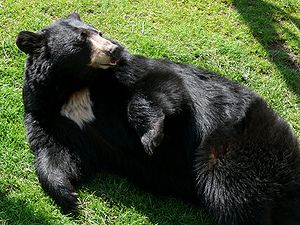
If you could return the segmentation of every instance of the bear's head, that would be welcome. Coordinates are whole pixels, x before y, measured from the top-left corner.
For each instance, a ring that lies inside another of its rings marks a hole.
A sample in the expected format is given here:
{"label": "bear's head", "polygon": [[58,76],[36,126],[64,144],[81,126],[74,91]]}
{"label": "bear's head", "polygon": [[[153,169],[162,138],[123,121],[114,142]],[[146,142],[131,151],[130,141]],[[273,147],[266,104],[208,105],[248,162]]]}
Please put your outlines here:
{"label": "bear's head", "polygon": [[79,15],[76,13],[71,13],[66,19],[62,19],[45,28],[39,32],[21,31],[17,38],[16,43],[19,49],[28,54],[32,61],[46,61],[50,63],[52,68],[57,68],[62,66],[66,69],[70,68],[77,69],[81,66],[89,66],[95,68],[107,69],[116,66],[122,55],[123,49],[120,45],[113,41],[103,37],[101,32],[100,32],[93,27],[81,21]]}

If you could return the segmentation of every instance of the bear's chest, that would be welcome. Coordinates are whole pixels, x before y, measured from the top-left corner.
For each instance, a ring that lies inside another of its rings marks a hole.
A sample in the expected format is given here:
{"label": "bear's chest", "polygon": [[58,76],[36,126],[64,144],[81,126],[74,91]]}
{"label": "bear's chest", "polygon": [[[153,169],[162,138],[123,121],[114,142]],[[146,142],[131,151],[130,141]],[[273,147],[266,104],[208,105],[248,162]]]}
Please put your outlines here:
{"label": "bear's chest", "polygon": [[89,88],[84,88],[74,93],[69,97],[68,101],[61,107],[61,109],[60,114],[72,120],[73,121],[81,128],[83,127],[85,123],[89,123],[94,121],[96,119],[95,118],[92,107],[93,107],[93,103],[91,99],[90,92]]}

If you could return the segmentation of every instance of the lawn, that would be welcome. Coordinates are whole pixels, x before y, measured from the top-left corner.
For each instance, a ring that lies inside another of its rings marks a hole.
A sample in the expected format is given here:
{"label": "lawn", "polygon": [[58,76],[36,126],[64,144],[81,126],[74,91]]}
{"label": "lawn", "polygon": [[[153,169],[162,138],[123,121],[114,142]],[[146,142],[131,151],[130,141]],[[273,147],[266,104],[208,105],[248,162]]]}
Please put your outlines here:
{"label": "lawn", "polygon": [[130,52],[151,57],[167,58],[171,60],[192,64],[215,71],[257,91],[284,118],[289,122],[296,134],[300,136],[300,0],[188,0],[76,0],[54,0],[50,1],[26,0],[1,0],[0,5],[0,158],[0,224],[203,224],[211,224],[201,211],[184,202],[170,198],[153,196],[123,179],[107,174],[102,174],[79,188],[80,202],[80,213],[77,218],[64,215],[48,196],[42,191],[34,171],[33,162],[34,158],[26,142],[23,121],[22,88],[24,63],[26,57],[15,45],[16,34],[23,30],[37,31],[52,22],[74,11],[79,12],[83,20],[97,27],[106,35],[117,40],[127,47]]}

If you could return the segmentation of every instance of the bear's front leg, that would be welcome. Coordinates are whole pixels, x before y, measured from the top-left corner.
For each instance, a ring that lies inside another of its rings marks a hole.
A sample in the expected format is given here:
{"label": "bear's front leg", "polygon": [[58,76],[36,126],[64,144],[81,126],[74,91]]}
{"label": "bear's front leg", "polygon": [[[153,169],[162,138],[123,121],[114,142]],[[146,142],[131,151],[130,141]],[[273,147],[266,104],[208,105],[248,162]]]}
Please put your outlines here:
{"label": "bear's front leg", "polygon": [[146,152],[147,153],[150,155],[154,154],[153,153],[153,150],[158,147],[161,143],[163,139],[164,135],[163,131],[164,117],[165,116],[163,116],[156,118],[156,121],[152,121],[154,122],[149,126],[149,128],[146,133],[145,132],[141,138],[141,141],[143,145]]}
{"label": "bear's front leg", "polygon": [[56,148],[54,146],[49,148],[43,149],[39,149],[36,153],[36,158],[35,162],[36,172],[38,176],[39,181],[44,189],[55,201],[61,208],[64,213],[69,213],[77,211],[77,202],[78,204],[77,195],[71,181],[78,181],[79,177],[79,174],[77,166],[74,161],[72,162],[71,156],[67,150],[60,147]]}
{"label": "bear's front leg", "polygon": [[[74,182],[78,182],[80,178],[80,156],[75,152],[70,150],[64,142],[64,141],[69,140],[68,135],[66,135],[66,131],[70,128],[63,120],[58,123],[61,127],[57,126],[53,123],[50,124],[55,128],[50,129],[30,114],[26,114],[25,121],[28,141],[35,155],[35,166],[39,181],[44,189],[55,201],[59,205],[60,205],[64,213],[75,212],[77,209],[77,194],[72,184]],[[72,138],[75,142],[78,138]]]}
{"label": "bear's front leg", "polygon": [[162,109],[148,100],[144,96],[138,95],[132,98],[128,105],[128,116],[130,124],[135,128],[139,136],[144,147],[146,153],[150,155],[154,154],[154,149],[160,145],[162,141],[164,136],[164,131],[163,133],[165,115]]}

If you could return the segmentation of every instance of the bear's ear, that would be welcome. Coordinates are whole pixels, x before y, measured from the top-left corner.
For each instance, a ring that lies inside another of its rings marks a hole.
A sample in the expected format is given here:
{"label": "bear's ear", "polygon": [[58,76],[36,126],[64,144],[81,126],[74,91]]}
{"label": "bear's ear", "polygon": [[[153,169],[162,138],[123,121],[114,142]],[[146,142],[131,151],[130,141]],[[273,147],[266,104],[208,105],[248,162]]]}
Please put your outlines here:
{"label": "bear's ear", "polygon": [[75,12],[74,12],[68,16],[67,19],[75,19],[81,21],[79,14]]}
{"label": "bear's ear", "polygon": [[33,53],[33,51],[40,47],[41,47],[42,37],[41,35],[33,32],[27,31],[23,31],[19,33],[16,40],[16,44],[20,50],[27,54],[29,54]]}

